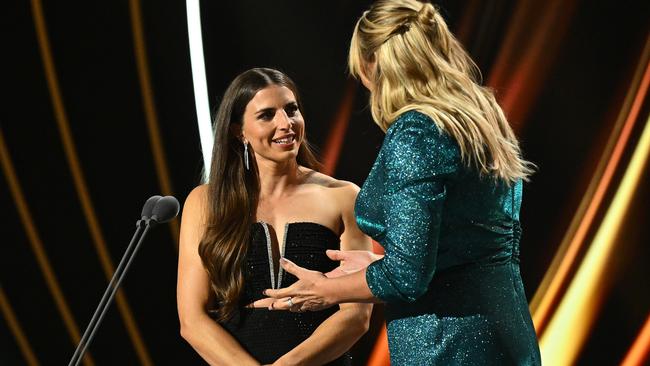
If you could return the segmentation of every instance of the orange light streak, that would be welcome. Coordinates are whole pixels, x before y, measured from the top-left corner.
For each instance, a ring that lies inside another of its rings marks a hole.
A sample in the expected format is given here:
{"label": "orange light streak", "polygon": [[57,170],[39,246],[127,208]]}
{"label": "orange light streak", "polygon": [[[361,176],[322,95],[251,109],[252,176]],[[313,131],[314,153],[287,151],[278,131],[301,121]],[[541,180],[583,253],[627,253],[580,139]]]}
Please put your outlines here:
{"label": "orange light streak", "polygon": [[[47,31],[41,0],[31,0],[32,12],[38,43],[55,117],[59,131],[61,140],[72,178],[92,240],[98,255],[102,269],[109,280],[115,271],[108,249],[85,179],[70,127],[60,87]],[[116,304],[124,322],[128,334],[132,341],[141,364],[146,365],[153,365],[141,335],[123,289],[119,289],[116,295]]]}
{"label": "orange light streak", "polygon": [[326,140],[325,147],[323,154],[323,173],[331,176],[335,173],[349,122],[357,89],[357,83],[349,78],[346,83],[344,94],[336,115],[332,123],[332,127]]}
{"label": "orange light streak", "polygon": [[613,280],[609,273],[612,255],[620,242],[618,238],[630,206],[650,157],[650,115],[645,124],[620,183],[599,227],[578,269],[539,342],[543,363],[553,365],[570,365],[575,363],[595,321],[607,289]]}
{"label": "orange light streak", "polygon": [[533,307],[533,321],[539,335],[551,314],[551,307],[556,301],[561,288],[566,281],[569,273],[583,244],[587,234],[601,205],[621,158],[639,114],[643,102],[647,94],[650,83],[650,63],[648,59],[648,51],[650,51],[650,36],[647,41],[644,53],[645,65],[645,70],[638,89],[622,129],[593,196],[577,229],[565,253],[561,255],[561,261],[547,289],[539,288],[544,292],[538,305]]}
{"label": "orange light streak", "polygon": [[367,363],[367,366],[390,366],[390,360],[388,344],[387,335],[387,330],[385,322],[378,336],[374,347]]}
{"label": "orange light streak", "polygon": [[[550,64],[556,55],[567,28],[575,7],[575,1],[557,0],[547,2],[531,37],[525,43],[526,50],[522,58],[516,64],[514,69],[507,70],[511,76],[508,83],[504,88],[504,94],[501,102],[501,106],[511,122],[515,131],[521,130],[532,104],[541,90],[542,84],[550,68]],[[538,13],[534,17],[540,17]]]}
{"label": "orange light streak", "polygon": [[[68,304],[50,261],[30,210],[16,173],[4,136],[3,132],[0,128],[0,164],[8,185],[24,230],[30,243],[31,249],[34,254],[40,270],[44,278],[49,291],[53,298],[57,309],[62,319],[72,343],[77,344],[81,338],[78,327],[71,310]],[[85,366],[94,366],[94,361],[89,352],[84,355],[83,362]]]}
{"label": "orange light streak", "polygon": [[525,43],[522,37],[527,34],[526,28],[530,26],[530,15],[536,9],[533,9],[534,2],[530,1],[520,1],[517,5],[507,30],[505,38],[501,45],[500,49],[492,68],[489,73],[489,78],[487,84],[499,91],[507,83],[510,71],[514,66],[515,60],[520,56],[518,52],[522,50]]}
{"label": "orange light streak", "polygon": [[621,366],[636,366],[641,365],[647,360],[650,349],[650,313],[645,322],[645,323],[635,341],[629,350],[621,364]]}
{"label": "orange light streak", "polygon": [[10,303],[8,298],[5,293],[2,286],[0,284],[0,308],[6,320],[7,324],[13,335],[17,343],[26,363],[30,366],[39,366],[40,364],[26,336]]}
{"label": "orange light streak", "polygon": [[[139,0],[130,0],[129,4],[134,45],[134,49],[144,109],[151,145],[152,155],[154,160],[154,164],[162,194],[165,195],[173,195],[173,191],[168,167],[167,167],[165,154],[155,106],[155,99],[150,74],[149,67],[140,2]],[[179,234],[180,229],[179,224],[179,220],[175,219],[169,222],[168,226],[170,230],[175,249],[178,250]]]}
{"label": "orange light streak", "polygon": [[[556,54],[574,9],[575,1],[552,0],[544,4],[542,9],[532,7],[532,2],[520,2],[516,10],[505,40],[489,76],[488,85],[494,88],[502,95],[500,99],[501,105],[516,132],[520,130],[533,102],[540,91],[542,82],[546,75],[551,61]],[[532,33],[528,30],[531,24],[535,24]]]}

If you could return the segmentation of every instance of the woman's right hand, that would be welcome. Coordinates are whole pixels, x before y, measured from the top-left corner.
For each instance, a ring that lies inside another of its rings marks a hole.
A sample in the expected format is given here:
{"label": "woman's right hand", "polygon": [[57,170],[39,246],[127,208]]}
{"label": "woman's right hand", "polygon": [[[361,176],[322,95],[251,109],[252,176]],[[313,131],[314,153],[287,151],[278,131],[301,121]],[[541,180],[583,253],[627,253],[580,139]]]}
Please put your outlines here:
{"label": "woman's right hand", "polygon": [[341,265],[335,269],[325,274],[328,278],[334,278],[357,272],[365,268],[373,262],[383,258],[383,255],[377,255],[370,251],[360,250],[327,250],[326,255],[331,259],[337,261],[342,261]]}

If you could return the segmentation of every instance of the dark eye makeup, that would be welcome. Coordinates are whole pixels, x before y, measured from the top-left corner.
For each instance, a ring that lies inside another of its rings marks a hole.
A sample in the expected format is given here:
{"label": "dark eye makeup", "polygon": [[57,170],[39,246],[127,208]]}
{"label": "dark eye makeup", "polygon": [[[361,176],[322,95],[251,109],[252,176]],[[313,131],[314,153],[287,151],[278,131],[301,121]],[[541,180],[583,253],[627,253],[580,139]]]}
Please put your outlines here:
{"label": "dark eye makeup", "polygon": [[[273,119],[275,115],[276,111],[274,108],[266,108],[257,112],[257,117],[259,120],[268,121]],[[286,104],[284,108],[285,111],[289,117],[293,117],[299,110],[298,106],[296,102],[291,102]]]}
{"label": "dark eye makeup", "polygon": [[298,106],[295,102],[291,102],[285,106],[285,111],[289,117],[294,116],[299,109],[298,110]]}

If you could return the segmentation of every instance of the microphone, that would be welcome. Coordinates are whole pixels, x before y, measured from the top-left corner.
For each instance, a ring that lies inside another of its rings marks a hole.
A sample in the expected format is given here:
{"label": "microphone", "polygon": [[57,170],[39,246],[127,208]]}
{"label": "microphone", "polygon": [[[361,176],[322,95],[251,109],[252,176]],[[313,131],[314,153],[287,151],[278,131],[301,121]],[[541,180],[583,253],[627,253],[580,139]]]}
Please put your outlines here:
{"label": "microphone", "polygon": [[156,201],[156,203],[152,210],[151,215],[151,220],[157,223],[165,223],[171,220],[177,216],[180,209],[180,205],[178,201],[175,197],[171,196],[165,196]]}
{"label": "microphone", "polygon": [[154,208],[159,200],[164,197],[158,195],[154,195],[148,199],[147,200],[143,206],[141,214],[141,220],[145,220],[150,218],[152,214]]}
{"label": "microphone", "polygon": [[[136,222],[136,230],[95,311],[68,365],[69,366],[77,366],[83,357],[103,319],[110,304],[144,239],[150,228],[160,223],[164,223],[170,221],[178,215],[180,209],[180,205],[177,199],[172,196],[167,196],[163,197],[156,195],[149,198],[143,206],[141,214],[141,219]],[[139,239],[135,245],[136,240],[140,234]],[[144,230],[141,229],[144,222]]]}

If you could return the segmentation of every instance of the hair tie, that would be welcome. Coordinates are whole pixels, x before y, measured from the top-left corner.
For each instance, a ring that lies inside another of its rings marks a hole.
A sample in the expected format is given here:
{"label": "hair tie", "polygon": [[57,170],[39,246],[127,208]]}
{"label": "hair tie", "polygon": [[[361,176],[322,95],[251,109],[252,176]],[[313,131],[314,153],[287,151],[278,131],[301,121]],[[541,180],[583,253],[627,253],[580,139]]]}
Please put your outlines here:
{"label": "hair tie", "polygon": [[389,37],[398,34],[403,34],[409,31],[411,27],[411,23],[410,19],[401,24],[392,31]]}
{"label": "hair tie", "polygon": [[418,21],[420,24],[425,25],[431,24],[435,23],[434,14],[435,16],[435,10],[434,10],[432,5],[428,3],[425,3],[416,14],[415,17],[415,21]]}

